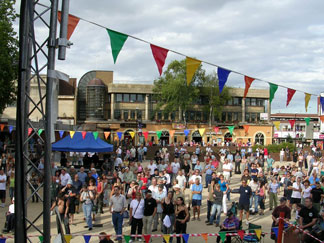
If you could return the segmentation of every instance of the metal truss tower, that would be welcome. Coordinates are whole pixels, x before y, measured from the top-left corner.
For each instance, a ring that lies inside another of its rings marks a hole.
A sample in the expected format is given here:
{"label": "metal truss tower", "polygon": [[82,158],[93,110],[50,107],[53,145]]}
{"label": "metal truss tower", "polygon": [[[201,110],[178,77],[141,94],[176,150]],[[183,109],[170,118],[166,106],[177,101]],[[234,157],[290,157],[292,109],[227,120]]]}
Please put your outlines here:
{"label": "metal truss tower", "polygon": [[[61,60],[65,60],[65,49],[68,42],[66,39],[69,0],[62,0],[62,5],[61,38],[57,39],[57,22],[58,4],[59,0],[21,0],[19,31],[19,68],[17,98],[16,131],[15,178],[15,242],[19,243],[26,242],[32,242],[28,235],[31,231],[43,236],[43,242],[50,242],[51,230],[50,212],[51,202],[50,188],[52,180],[51,173],[51,143],[54,132],[54,125],[56,117],[52,116],[52,100],[53,86],[57,81],[59,72],[55,71],[55,64],[56,48],[59,47],[59,55]],[[40,171],[35,162],[30,156],[32,152],[29,143],[32,137],[36,137],[43,149],[40,160],[44,160],[44,172]],[[38,187],[34,187],[30,181],[30,176],[31,172],[35,172],[40,175],[43,173],[43,179]],[[38,209],[33,208],[33,212],[30,211],[31,206],[30,202],[33,195],[38,197],[44,208]],[[37,99],[32,98],[36,96],[30,94],[30,89],[32,80],[36,80]],[[32,122],[30,118],[34,112],[38,112],[41,116],[38,123]],[[39,128],[45,130],[42,137],[38,133]],[[41,76],[41,73],[47,73],[47,77]],[[28,136],[30,128],[34,131]],[[47,33],[43,39],[45,29]],[[26,192],[31,188],[31,193]],[[43,90],[45,85],[46,91]]]}

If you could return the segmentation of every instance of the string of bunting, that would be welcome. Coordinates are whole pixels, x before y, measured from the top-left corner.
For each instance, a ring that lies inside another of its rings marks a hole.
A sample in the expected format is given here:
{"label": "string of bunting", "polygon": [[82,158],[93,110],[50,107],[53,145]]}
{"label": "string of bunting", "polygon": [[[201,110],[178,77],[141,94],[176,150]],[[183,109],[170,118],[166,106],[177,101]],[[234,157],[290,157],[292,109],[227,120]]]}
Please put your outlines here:
{"label": "string of bunting", "polygon": [[[276,130],[280,130],[280,126],[281,122],[279,121],[273,121],[274,127],[275,125]],[[292,119],[288,120],[288,121],[292,129],[294,126],[296,121],[295,119]],[[310,120],[311,118],[309,117],[308,117],[304,118],[304,119],[306,123],[306,126],[309,126],[310,124]],[[320,116],[321,121],[324,122],[324,116]],[[244,128],[244,125],[243,126]]]}
{"label": "string of bunting", "polygon": [[[316,94],[311,94],[300,90],[292,89],[286,86],[273,83],[269,81],[258,78],[251,77],[240,72],[226,68],[220,66],[210,62],[196,59],[184,54],[174,50],[155,45],[145,40],[132,35],[127,34],[113,30],[102,25],[86,19],[70,14],[68,18],[68,40],[71,36],[79,22],[81,20],[90,24],[97,26],[106,30],[110,39],[110,45],[112,53],[114,63],[116,64],[117,58],[123,47],[128,38],[130,38],[149,44],[160,75],[162,75],[163,69],[168,52],[172,52],[179,55],[186,57],[186,73],[187,85],[190,85],[194,77],[195,72],[202,63],[216,67],[219,81],[219,89],[221,93],[231,72],[239,75],[244,76],[245,86],[244,97],[246,97],[248,93],[250,87],[254,81],[259,81],[264,82],[269,84],[270,102],[274,99],[275,94],[279,87],[286,88],[287,90],[287,97],[286,106],[288,106],[294,95],[296,91],[301,92],[305,94],[305,109],[307,113],[308,106],[311,96],[319,96]],[[324,111],[324,98],[320,97],[323,111]],[[58,20],[60,23],[61,17],[61,11],[58,14]],[[38,3],[40,5],[46,7],[45,5]]]}

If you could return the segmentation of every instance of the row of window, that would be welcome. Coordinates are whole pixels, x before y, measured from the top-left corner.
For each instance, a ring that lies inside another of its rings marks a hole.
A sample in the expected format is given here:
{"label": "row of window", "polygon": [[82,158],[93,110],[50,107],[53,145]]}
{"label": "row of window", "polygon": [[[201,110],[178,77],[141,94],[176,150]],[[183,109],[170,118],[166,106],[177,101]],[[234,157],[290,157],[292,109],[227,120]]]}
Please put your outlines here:
{"label": "row of window", "polygon": [[114,112],[114,119],[119,120],[132,120],[139,119],[139,120],[143,119],[144,110],[123,110],[115,109]]}
{"label": "row of window", "polygon": [[[259,106],[264,107],[265,105],[265,99],[253,98],[245,98],[245,105],[248,106]],[[238,97],[231,97],[233,98],[227,101],[227,105],[232,106],[241,106],[242,104],[242,99],[244,98]]]}
{"label": "row of window", "polygon": [[134,102],[141,103],[145,102],[145,94],[129,94],[123,93],[125,94],[118,93],[116,94],[115,95],[115,102]]}

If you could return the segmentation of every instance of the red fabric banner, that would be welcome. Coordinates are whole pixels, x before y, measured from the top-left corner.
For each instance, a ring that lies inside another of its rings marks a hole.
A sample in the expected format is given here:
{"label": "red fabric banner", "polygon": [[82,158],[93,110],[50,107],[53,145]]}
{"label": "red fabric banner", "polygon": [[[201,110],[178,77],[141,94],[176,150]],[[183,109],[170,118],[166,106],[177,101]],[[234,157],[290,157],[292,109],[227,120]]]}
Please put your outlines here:
{"label": "red fabric banner", "polygon": [[150,44],[153,56],[157,65],[160,75],[161,77],[162,73],[162,70],[165,63],[165,60],[167,56],[169,50],[156,46],[152,44]]}
{"label": "red fabric banner", "polygon": [[214,127],[214,130],[216,134],[218,133],[220,128],[218,127]]}
{"label": "red fabric banner", "polygon": [[322,122],[324,122],[324,116],[320,116],[321,123]]}
{"label": "red fabric banner", "polygon": [[149,243],[151,238],[151,235],[146,235],[142,236],[144,237],[146,243]]}
{"label": "red fabric banner", "polygon": [[245,131],[245,133],[248,133],[249,127],[249,125],[243,125],[243,127]]}
{"label": "red fabric banner", "polygon": [[238,230],[238,232],[237,232],[241,239],[243,240],[245,233],[245,231],[243,230]]}
{"label": "red fabric banner", "polygon": [[85,139],[87,132],[86,131],[82,131],[82,138]]}
{"label": "red fabric banner", "polygon": [[[73,33],[80,19],[77,17],[69,14],[68,17],[68,24],[67,39],[69,40]],[[61,11],[58,11],[58,20],[61,24]]]}
{"label": "red fabric banner", "polygon": [[148,139],[148,135],[149,133],[147,131],[142,133],[146,141]]}
{"label": "red fabric banner", "polygon": [[291,128],[293,128],[296,120],[289,120],[289,122],[291,126]]}
{"label": "red fabric banner", "polygon": [[5,126],[4,124],[0,124],[0,130],[3,131]]}
{"label": "red fabric banner", "polygon": [[28,128],[28,136],[30,136],[33,130],[32,128]]}
{"label": "red fabric banner", "polygon": [[295,90],[288,88],[287,91],[287,101],[286,106],[288,106],[290,102],[296,91],[297,90]]}
{"label": "red fabric banner", "polygon": [[255,79],[254,79],[250,77],[246,76],[244,77],[245,79],[245,83],[244,98],[245,98],[252,83]]}

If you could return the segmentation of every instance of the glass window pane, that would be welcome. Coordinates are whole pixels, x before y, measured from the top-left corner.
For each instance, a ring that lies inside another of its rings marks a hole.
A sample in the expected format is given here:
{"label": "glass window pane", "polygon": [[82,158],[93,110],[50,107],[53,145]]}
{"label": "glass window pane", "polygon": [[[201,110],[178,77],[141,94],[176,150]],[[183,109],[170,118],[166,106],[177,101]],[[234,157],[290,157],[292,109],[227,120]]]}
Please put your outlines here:
{"label": "glass window pane", "polygon": [[162,112],[160,110],[157,114],[157,118],[158,120],[162,120]]}
{"label": "glass window pane", "polygon": [[233,105],[238,106],[239,104],[239,98],[238,97],[234,97],[233,100]]}
{"label": "glass window pane", "polygon": [[122,98],[122,94],[116,94],[116,102],[122,102],[123,96]]}
{"label": "glass window pane", "polygon": [[228,112],[227,117],[228,115],[228,119],[226,120],[231,121],[232,121],[232,117],[233,119],[232,114],[231,112]]}
{"label": "glass window pane", "polygon": [[125,102],[129,102],[130,100],[130,95],[128,94],[123,94],[123,101]]}
{"label": "glass window pane", "polygon": [[120,120],[121,118],[121,111],[119,110],[114,110],[114,119]]}
{"label": "glass window pane", "polygon": [[137,110],[137,119],[142,119],[142,110]]}
{"label": "glass window pane", "polygon": [[131,110],[130,114],[131,112],[130,117],[131,119],[135,119],[135,115],[136,111],[135,110]]}
{"label": "glass window pane", "polygon": [[251,98],[251,106],[256,106],[256,98]]}
{"label": "glass window pane", "polygon": [[226,112],[222,112],[222,117],[221,118],[222,122],[225,122],[226,120]]}
{"label": "glass window pane", "polygon": [[144,95],[142,94],[138,94],[137,97],[137,101],[140,102],[144,102]]}
{"label": "glass window pane", "polygon": [[246,106],[250,106],[251,104],[251,99],[250,98],[246,98],[245,101]]}
{"label": "glass window pane", "polygon": [[123,112],[124,116],[124,120],[128,120],[128,110],[124,110]]}
{"label": "glass window pane", "polygon": [[131,94],[130,97],[130,102],[136,102],[136,94]]}

